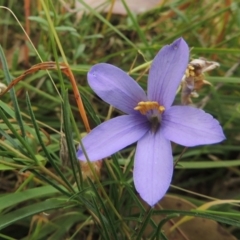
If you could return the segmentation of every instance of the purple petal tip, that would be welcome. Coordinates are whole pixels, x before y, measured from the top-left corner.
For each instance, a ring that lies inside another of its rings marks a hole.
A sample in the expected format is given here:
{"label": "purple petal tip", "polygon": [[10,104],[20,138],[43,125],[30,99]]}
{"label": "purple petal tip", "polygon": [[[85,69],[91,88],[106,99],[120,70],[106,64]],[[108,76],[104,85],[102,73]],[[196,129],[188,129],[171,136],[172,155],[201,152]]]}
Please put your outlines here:
{"label": "purple petal tip", "polygon": [[185,50],[187,53],[189,50],[189,48],[187,44],[183,38],[181,38],[183,37],[179,38],[173,42],[170,46],[171,46],[175,49],[181,48]]}

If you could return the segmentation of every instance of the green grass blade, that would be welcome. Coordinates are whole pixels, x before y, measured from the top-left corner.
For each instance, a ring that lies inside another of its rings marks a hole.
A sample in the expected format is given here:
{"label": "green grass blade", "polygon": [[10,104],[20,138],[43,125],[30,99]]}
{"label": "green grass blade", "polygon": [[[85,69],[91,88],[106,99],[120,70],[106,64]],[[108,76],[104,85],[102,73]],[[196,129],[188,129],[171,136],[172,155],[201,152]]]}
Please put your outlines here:
{"label": "green grass blade", "polygon": [[[19,107],[16,95],[14,90],[13,87],[10,91],[10,95],[13,102],[14,107],[15,111],[16,120],[17,120],[21,130],[21,135],[22,133],[23,138],[26,137],[26,133],[25,131],[23,122]],[[8,69],[7,62],[2,48],[0,44],[0,57],[2,64],[4,73],[5,73],[6,80],[8,85],[11,83],[12,79],[11,75]]]}
{"label": "green grass blade", "polygon": [[79,181],[81,179],[82,181],[82,177],[81,172],[79,168],[77,168],[78,172],[78,174],[76,170],[76,165],[79,165],[79,161],[77,160],[75,147],[74,146],[72,134],[72,129],[71,127],[69,115],[70,115],[70,108],[68,100],[68,95],[66,90],[63,97],[64,101],[62,106],[63,112],[63,121],[66,139],[68,149],[69,159],[69,160],[71,164],[71,169],[72,169],[75,181],[77,184],[79,192],[81,189],[81,185]]}
{"label": "green grass blade", "polygon": [[0,211],[6,208],[14,206],[25,201],[27,201],[33,199],[44,198],[52,195],[58,193],[58,190],[57,190],[51,186],[44,186],[35,188],[31,189],[28,189],[24,191],[20,192],[11,193],[4,196],[1,196],[0,201]]}
{"label": "green grass blade", "polygon": [[54,168],[55,170],[59,175],[72,191],[73,192],[75,192],[71,184],[64,175],[57,165],[54,160],[49,153],[42,139],[40,134],[38,125],[37,123],[33,112],[32,109],[29,96],[28,97],[28,93],[26,97],[26,101],[28,108],[29,112],[32,122],[33,125],[39,142],[48,160]]}
{"label": "green grass blade", "polygon": [[50,199],[42,202],[37,203],[23,207],[1,216],[0,221],[0,230],[5,228],[10,225],[27,217],[29,217],[42,212],[46,212],[50,210],[62,208],[67,205],[62,201],[57,201],[57,199]]}

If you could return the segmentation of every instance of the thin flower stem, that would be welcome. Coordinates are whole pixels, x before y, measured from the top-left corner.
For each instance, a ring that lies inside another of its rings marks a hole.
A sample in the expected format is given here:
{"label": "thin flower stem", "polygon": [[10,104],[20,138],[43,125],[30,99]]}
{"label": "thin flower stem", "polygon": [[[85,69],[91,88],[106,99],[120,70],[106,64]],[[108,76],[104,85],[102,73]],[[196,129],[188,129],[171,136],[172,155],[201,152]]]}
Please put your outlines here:
{"label": "thin flower stem", "polygon": [[108,110],[107,116],[105,120],[106,121],[110,119],[113,111],[114,109],[114,108],[111,104]]}
{"label": "thin flower stem", "polygon": [[177,164],[180,160],[181,158],[188,148],[189,147],[185,147],[176,161],[174,165],[174,169],[175,168]]}

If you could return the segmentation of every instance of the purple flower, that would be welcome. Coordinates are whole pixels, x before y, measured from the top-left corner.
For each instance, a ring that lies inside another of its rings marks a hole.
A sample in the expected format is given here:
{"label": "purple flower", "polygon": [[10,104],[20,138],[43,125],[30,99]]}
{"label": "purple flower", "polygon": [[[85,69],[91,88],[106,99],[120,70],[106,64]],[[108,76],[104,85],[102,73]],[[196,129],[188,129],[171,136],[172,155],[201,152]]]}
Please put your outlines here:
{"label": "purple flower", "polygon": [[[205,144],[211,144],[219,142],[225,139],[222,129],[218,121],[208,114],[201,110],[188,106],[171,106],[173,102],[176,92],[187,67],[189,58],[189,48],[184,40],[181,38],[171,44],[162,48],[154,59],[149,72],[147,95],[141,87],[130,76],[120,69],[112,65],[104,63],[97,64],[91,68],[88,74],[88,81],[90,86],[99,97],[116,108],[127,114],[112,119],[101,124],[91,131],[82,141],[90,161],[95,161],[106,157],[137,141],[137,145],[134,162],[133,178],[136,189],[140,195],[149,205],[153,206],[163,197],[170,185],[173,172],[173,161],[171,145],[170,141],[189,147]],[[85,155],[80,147],[77,153],[78,160],[86,161]]]}

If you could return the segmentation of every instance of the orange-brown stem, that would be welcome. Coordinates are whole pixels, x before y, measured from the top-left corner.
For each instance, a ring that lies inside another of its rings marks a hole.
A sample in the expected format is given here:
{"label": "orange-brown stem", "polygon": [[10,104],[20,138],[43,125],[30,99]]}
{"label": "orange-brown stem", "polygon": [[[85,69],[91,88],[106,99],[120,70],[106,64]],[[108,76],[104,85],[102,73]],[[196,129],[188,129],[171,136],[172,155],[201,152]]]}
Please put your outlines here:
{"label": "orange-brown stem", "polygon": [[[90,128],[86,114],[78,88],[73,74],[70,68],[64,63],[60,63],[59,66],[60,70],[68,77],[71,83],[73,90],[75,98],[79,111],[80,115],[82,119],[87,132],[90,132]],[[28,75],[40,70],[57,70],[57,66],[55,62],[45,62],[34,65],[31,68],[27,70],[21,75],[13,80],[8,86],[1,94],[0,92],[0,96],[5,94],[7,92],[13,87],[20,81],[22,80]]]}

